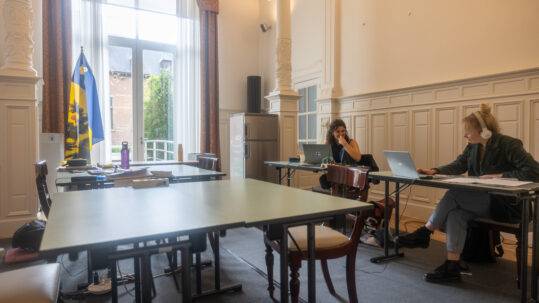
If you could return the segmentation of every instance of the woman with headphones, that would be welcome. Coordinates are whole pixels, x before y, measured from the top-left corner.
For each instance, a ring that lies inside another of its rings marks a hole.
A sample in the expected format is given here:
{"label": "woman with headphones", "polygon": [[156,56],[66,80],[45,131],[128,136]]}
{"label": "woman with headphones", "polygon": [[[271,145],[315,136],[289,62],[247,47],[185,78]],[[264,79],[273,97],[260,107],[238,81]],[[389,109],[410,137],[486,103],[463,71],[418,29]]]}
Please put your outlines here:
{"label": "woman with headphones", "polygon": [[[515,203],[511,204],[507,197],[495,195],[490,195],[486,192],[474,191],[448,190],[425,225],[412,233],[395,239],[399,246],[411,248],[420,247],[425,248],[429,246],[431,234],[437,229],[445,230],[446,236],[447,260],[432,272],[425,275],[425,280],[429,282],[439,282],[460,281],[460,256],[464,248],[468,222],[478,217],[487,217],[498,221],[513,222],[520,222],[520,211]],[[480,104],[480,111],[474,112],[463,119],[464,131],[464,137],[468,140],[468,144],[462,153],[456,160],[447,165],[429,169],[417,168],[418,173],[433,175],[437,173],[455,175],[467,172],[469,176],[478,176],[482,178],[515,178],[519,180],[539,182],[539,165],[524,148],[521,140],[501,134],[498,123],[491,113],[491,107],[487,104]]]}

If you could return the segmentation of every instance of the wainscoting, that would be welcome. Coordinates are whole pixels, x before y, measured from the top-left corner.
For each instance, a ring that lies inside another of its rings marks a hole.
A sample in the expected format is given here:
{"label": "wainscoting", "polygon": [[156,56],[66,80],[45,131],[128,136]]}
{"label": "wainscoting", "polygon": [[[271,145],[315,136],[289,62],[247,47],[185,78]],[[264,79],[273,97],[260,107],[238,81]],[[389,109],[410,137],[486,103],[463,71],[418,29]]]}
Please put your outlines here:
{"label": "wainscoting", "polygon": [[[371,94],[341,97],[331,101],[338,103],[323,107],[328,103],[321,103],[319,107],[319,123],[320,134],[324,134],[327,128],[328,116],[343,118],[348,127],[351,137],[358,141],[362,153],[373,154],[381,170],[388,170],[383,150],[397,150],[410,151],[416,166],[430,168],[449,163],[455,159],[466,146],[466,141],[463,137],[462,118],[479,108],[479,103],[489,103],[499,122],[503,133],[521,139],[525,147],[535,158],[539,160],[539,68],[529,70],[409,88]],[[411,190],[404,191],[401,195],[401,202],[407,202],[406,216],[427,219],[443,194],[444,190],[414,186]],[[383,198],[383,184],[372,187],[370,199]],[[334,112],[327,112],[331,107]]]}

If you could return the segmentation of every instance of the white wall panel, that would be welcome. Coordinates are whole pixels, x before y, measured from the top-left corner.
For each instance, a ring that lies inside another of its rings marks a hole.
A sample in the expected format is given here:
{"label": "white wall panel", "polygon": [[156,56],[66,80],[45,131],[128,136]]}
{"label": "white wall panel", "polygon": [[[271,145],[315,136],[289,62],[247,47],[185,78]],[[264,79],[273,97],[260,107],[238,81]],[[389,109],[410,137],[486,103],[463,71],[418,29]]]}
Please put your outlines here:
{"label": "white wall panel", "polygon": [[436,109],[436,119],[437,121],[435,137],[435,143],[434,166],[446,164],[454,160],[457,155],[457,139],[459,135],[457,133],[458,128],[457,124],[458,118],[457,111],[455,107],[451,108],[444,108]]}
{"label": "white wall panel", "polygon": [[[372,124],[371,128],[372,148],[372,153],[374,158],[377,159],[377,163],[381,170],[387,170],[388,168],[383,152],[387,147],[388,138],[389,132],[387,131],[386,114],[375,114],[371,116]],[[378,160],[383,159],[385,160]]]}
{"label": "white wall panel", "polygon": [[362,116],[355,116],[354,119],[354,132],[353,137],[358,143],[361,153],[369,153],[368,136],[368,116],[364,115],[360,115]]}
{"label": "white wall panel", "polygon": [[523,119],[522,114],[522,101],[520,102],[511,102],[495,103],[493,110],[493,114],[496,116],[502,133],[516,138],[523,139],[522,126]]}
{"label": "white wall panel", "polygon": [[391,117],[390,121],[391,125],[391,141],[390,148],[393,150],[408,150],[409,148],[408,137],[409,139],[408,111],[404,111],[402,112],[395,112],[391,113],[390,117]]}

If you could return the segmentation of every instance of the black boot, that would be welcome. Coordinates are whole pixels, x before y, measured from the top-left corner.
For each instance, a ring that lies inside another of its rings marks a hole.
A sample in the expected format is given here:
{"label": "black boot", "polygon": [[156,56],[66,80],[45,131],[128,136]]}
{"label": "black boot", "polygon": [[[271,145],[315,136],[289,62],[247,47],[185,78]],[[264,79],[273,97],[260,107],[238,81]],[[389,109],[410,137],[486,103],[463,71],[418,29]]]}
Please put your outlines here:
{"label": "black boot", "polygon": [[434,272],[425,274],[424,278],[428,282],[434,283],[455,282],[461,281],[461,277],[460,272],[461,268],[459,262],[459,261],[446,260],[443,264],[434,270]]}
{"label": "black boot", "polygon": [[428,229],[424,226],[409,234],[402,236],[397,237],[396,240],[397,243],[400,247],[415,248],[419,247],[424,248],[428,248],[430,241],[430,237],[433,232]]}

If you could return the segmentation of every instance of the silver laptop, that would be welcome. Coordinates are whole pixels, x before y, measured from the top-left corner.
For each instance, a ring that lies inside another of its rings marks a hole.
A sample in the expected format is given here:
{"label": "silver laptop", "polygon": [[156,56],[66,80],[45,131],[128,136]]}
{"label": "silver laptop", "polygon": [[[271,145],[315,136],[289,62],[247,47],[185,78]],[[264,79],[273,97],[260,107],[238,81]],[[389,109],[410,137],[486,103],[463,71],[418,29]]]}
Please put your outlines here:
{"label": "silver laptop", "polygon": [[431,175],[418,174],[415,166],[409,152],[405,151],[390,151],[386,150],[384,153],[387,161],[392,172],[394,176],[407,178],[414,179],[433,179],[435,176]]}
{"label": "silver laptop", "polygon": [[305,163],[312,165],[319,165],[325,161],[328,162],[332,160],[332,152],[331,148],[329,144],[303,144],[303,149],[305,156]]}

